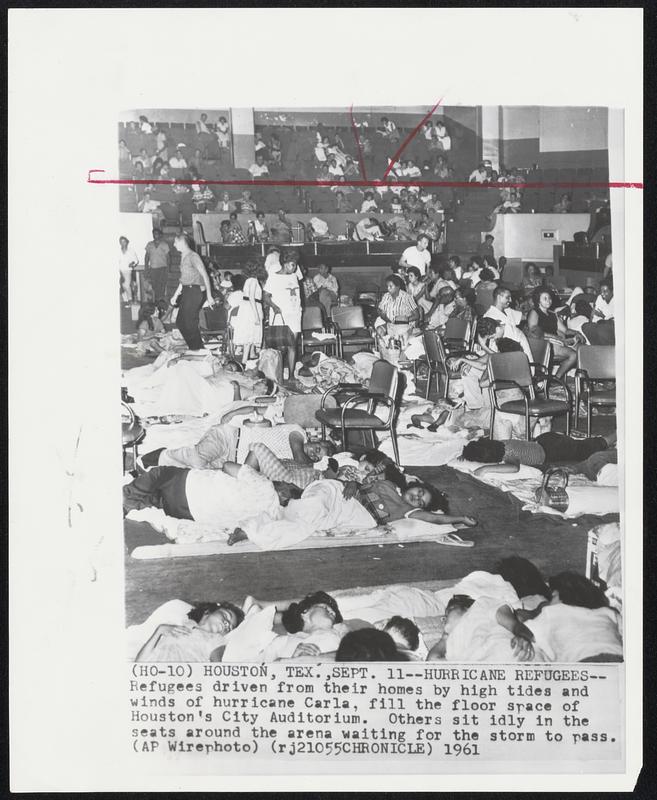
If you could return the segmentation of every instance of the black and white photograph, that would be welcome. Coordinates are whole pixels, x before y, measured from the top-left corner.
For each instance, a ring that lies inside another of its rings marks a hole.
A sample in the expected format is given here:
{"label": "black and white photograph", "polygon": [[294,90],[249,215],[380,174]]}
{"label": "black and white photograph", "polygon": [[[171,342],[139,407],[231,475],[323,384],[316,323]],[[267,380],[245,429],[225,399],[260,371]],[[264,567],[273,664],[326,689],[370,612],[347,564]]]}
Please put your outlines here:
{"label": "black and white photograph", "polygon": [[[10,469],[10,740],[12,791],[302,790],[317,775],[326,790],[628,790],[641,769],[643,355],[642,334],[642,13],[640,9],[276,9],[139,9],[14,11],[10,14],[9,165]],[[512,32],[519,49],[502,70],[466,44],[476,26],[496,43]],[[401,29],[427,31],[417,52],[363,48],[363,34]],[[53,747],[38,774],[30,768],[30,737],[37,725]],[[125,36],[128,30],[146,33],[159,47],[141,64]],[[41,118],[50,120],[53,162],[36,159]],[[596,42],[610,48],[618,36],[627,43],[615,65],[599,60]],[[35,69],[29,54],[37,49],[50,58],[51,75]],[[343,36],[337,52],[320,39],[327,26]],[[528,54],[547,41],[558,48],[535,59]]]}

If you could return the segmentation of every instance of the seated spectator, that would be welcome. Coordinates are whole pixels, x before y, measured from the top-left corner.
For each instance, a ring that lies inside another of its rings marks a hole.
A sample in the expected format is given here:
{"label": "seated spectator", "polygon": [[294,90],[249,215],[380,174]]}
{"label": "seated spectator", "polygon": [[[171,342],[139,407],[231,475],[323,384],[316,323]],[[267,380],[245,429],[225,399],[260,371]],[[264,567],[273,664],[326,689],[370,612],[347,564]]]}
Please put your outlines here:
{"label": "seated spectator", "polygon": [[569,194],[563,194],[560,199],[558,203],[553,206],[552,211],[554,213],[570,213],[572,209],[572,202],[571,198]]}
{"label": "seated spectator", "polygon": [[512,340],[518,343],[529,360],[533,362],[533,356],[526,336],[518,327],[522,317],[520,312],[511,308],[512,300],[511,292],[505,287],[498,286],[493,293],[493,305],[485,312],[484,317],[503,323],[504,327],[504,337]]}
{"label": "seated spectator", "polygon": [[488,269],[493,275],[493,280],[499,280],[501,276],[499,271],[495,259],[491,256],[485,254],[482,258],[482,264],[484,269]]}
{"label": "seated spectator", "polygon": [[485,164],[482,161],[477,168],[470,174],[469,178],[469,182],[480,183],[484,183],[487,179],[487,169]]}
{"label": "seated spectator", "polygon": [[501,195],[502,202],[493,210],[492,214],[505,213],[519,213],[521,206],[521,198],[520,194],[516,188],[512,187],[512,188],[502,190]]}
{"label": "seated spectator", "polygon": [[255,213],[256,209],[256,202],[252,199],[251,192],[247,190],[244,190],[239,201],[241,213],[251,214]]}
{"label": "seated spectator", "polygon": [[391,200],[390,207],[391,212],[396,215],[401,215],[403,210],[401,199],[398,197],[394,196]]}
{"label": "seated spectator", "polygon": [[328,182],[332,180],[331,174],[329,172],[329,168],[327,163],[324,163],[319,166],[316,178],[317,182]]}
{"label": "seated spectator", "polygon": [[142,114],[139,118],[139,130],[143,133],[153,133],[153,127],[146,117]]}
{"label": "seated spectator", "polygon": [[132,170],[132,176],[133,180],[143,180],[146,176],[143,163],[139,160],[133,161]]}
{"label": "seated spectator", "polygon": [[230,220],[222,220],[220,224],[220,234],[222,243],[227,244],[229,243],[229,236]]}
{"label": "seated spectator", "polygon": [[163,162],[168,161],[168,141],[167,136],[163,129],[158,127],[156,131],[156,157],[162,159]]}
{"label": "seated spectator", "polygon": [[429,250],[429,237],[426,233],[422,233],[418,238],[415,245],[407,248],[403,252],[398,264],[403,267],[414,266],[418,268],[422,276],[427,275],[427,270],[431,262],[431,254]]}
{"label": "seated spectator", "polygon": [[463,320],[472,323],[475,318],[474,303],[475,305],[476,296],[473,289],[466,289],[459,287],[455,290],[454,301],[454,307],[449,317]]}
{"label": "seated spectator", "polygon": [[183,149],[186,145],[178,145],[178,147],[176,148],[174,156],[169,160],[169,166],[173,169],[179,169],[183,170],[188,168],[188,164],[183,154]]}
{"label": "seated spectator", "polygon": [[445,125],[440,121],[435,124],[435,136],[439,146],[442,150],[447,152],[451,150],[451,138]]}
{"label": "seated spectator", "polygon": [[377,202],[374,197],[374,193],[371,191],[366,191],[364,195],[364,199],[361,205],[360,213],[363,214],[371,212],[371,211],[378,212]]}
{"label": "seated spectator", "polygon": [[265,213],[261,211],[256,212],[256,218],[253,224],[255,233],[256,241],[259,243],[264,243],[268,241],[269,237],[269,230],[265,220]]}
{"label": "seated spectator", "polygon": [[396,275],[390,275],[386,281],[386,292],[378,305],[378,317],[374,324],[379,336],[383,337],[387,335],[407,337],[411,323],[419,319],[419,311],[417,305],[410,294],[405,291],[402,279]]}
{"label": "seated spectator", "polygon": [[256,153],[255,162],[248,169],[254,180],[261,177],[269,176],[269,170],[265,162],[264,157],[261,152]]}
{"label": "seated spectator", "polygon": [[438,291],[432,306],[426,315],[427,322],[426,325],[427,329],[438,329],[442,330],[446,324],[448,319],[452,316],[455,310],[455,291],[450,287],[442,287]]}
{"label": "seated spectator", "polygon": [[223,192],[223,193],[215,208],[216,211],[220,213],[231,213],[235,211],[236,207],[235,203],[231,200],[228,192]]}
{"label": "seated spectator", "polygon": [[357,241],[379,241],[383,239],[382,231],[378,221],[375,217],[367,217],[361,220],[356,224],[353,238]]}
{"label": "seated spectator", "polygon": [[266,143],[264,141],[262,134],[259,132],[255,132],[254,145],[254,149],[256,156],[261,154],[265,163],[269,158],[269,154]]}
{"label": "seated spectator", "polygon": [[376,128],[377,133],[388,139],[392,142],[396,142],[400,140],[400,135],[394,122],[384,115],[380,122],[380,126]]}
{"label": "seated spectator", "polygon": [[289,244],[292,240],[292,226],[287,218],[285,210],[279,208],[277,221],[270,225],[270,236],[273,241],[279,244]]}
{"label": "seated spectator", "polygon": [[615,345],[615,334],[613,288],[611,281],[607,279],[600,284],[600,295],[596,298],[591,321],[582,325],[582,333],[591,345]]}
{"label": "seated spectator", "polygon": [[451,171],[446,160],[444,156],[440,155],[437,158],[436,163],[434,167],[434,175],[440,180],[448,180],[451,175]]}
{"label": "seated spectator", "polygon": [[205,134],[206,135],[211,135],[211,131],[208,122],[208,117],[207,113],[202,113],[199,120],[196,121],[196,127],[197,135]]}
{"label": "seated spectator", "polygon": [[319,272],[314,278],[314,285],[317,292],[319,302],[325,310],[327,318],[330,319],[330,311],[333,305],[337,305],[339,296],[339,288],[338,281],[332,273],[332,267],[323,263],[319,265]]}
{"label": "seated spectator", "polygon": [[230,129],[226,117],[221,116],[218,121],[216,128],[216,134],[219,148],[224,149],[228,149],[230,146]]}
{"label": "seated spectator", "polygon": [[160,177],[161,170],[165,163],[161,158],[155,157],[152,163],[151,172],[152,177],[156,178]]}
{"label": "seated spectator", "polygon": [[132,155],[126,144],[125,140],[121,139],[119,142],[119,161],[123,162],[132,163]]}
{"label": "seated spectator", "polygon": [[150,192],[145,192],[143,197],[138,204],[138,211],[142,213],[147,213],[152,214],[154,225],[158,226],[164,222],[164,215],[161,210],[159,201],[152,200]]}
{"label": "seated spectator", "polygon": [[402,175],[406,178],[416,178],[422,176],[422,170],[409,158],[404,164],[402,171]]}
{"label": "seated spectator", "polygon": [[229,218],[229,222],[227,232],[227,238],[226,243],[231,244],[246,244],[247,241],[241,226],[238,220],[237,213],[232,211]]}
{"label": "seated spectator", "polygon": [[597,322],[613,320],[615,316],[614,301],[613,286],[610,280],[605,280],[600,285],[600,293],[596,299],[592,315],[592,321]]}
{"label": "seated spectator", "polygon": [[270,160],[272,165],[278,167],[281,165],[282,157],[281,144],[278,135],[272,134],[270,138],[269,145]]}
{"label": "seated spectator", "polygon": [[481,272],[483,268],[483,263],[479,256],[471,256],[467,269],[462,273],[461,280],[464,281],[470,281],[470,288],[475,288],[481,279]]}
{"label": "seated spectator", "polygon": [[356,178],[360,177],[360,171],[359,167],[351,156],[347,155],[346,158],[346,162],[344,168],[344,176],[347,180],[347,178]]}
{"label": "seated spectator", "polygon": [[427,285],[418,267],[414,266],[410,266],[406,269],[407,285],[406,289],[419,307],[420,305],[420,301],[426,297]]}
{"label": "seated spectator", "polygon": [[448,257],[448,264],[449,268],[453,271],[454,277],[456,281],[460,281],[462,276],[463,270],[461,266],[460,257],[455,255],[453,255]]}
{"label": "seated spectator", "polygon": [[330,155],[327,161],[328,173],[332,179],[344,179],[344,172],[342,167],[338,163],[334,155]]}
{"label": "seated spectator", "polygon": [[567,327],[569,331],[581,334],[583,339],[587,342],[582,331],[582,326],[591,321],[592,311],[592,307],[590,302],[583,293],[573,301],[569,307],[569,317],[567,321]]}
{"label": "seated spectator", "polygon": [[488,267],[483,267],[479,274],[480,281],[477,284],[477,291],[483,291],[487,290],[492,292],[497,286],[494,273]]}
{"label": "seated spectator", "polygon": [[442,224],[437,220],[435,216],[431,217],[427,211],[422,211],[417,224],[418,233],[421,235],[428,236],[433,243],[437,242],[440,237],[442,229]]}
{"label": "seated spectator", "polygon": [[342,190],[337,190],[335,194],[335,209],[336,213],[346,213],[352,210],[351,204],[349,203],[345,194]]}

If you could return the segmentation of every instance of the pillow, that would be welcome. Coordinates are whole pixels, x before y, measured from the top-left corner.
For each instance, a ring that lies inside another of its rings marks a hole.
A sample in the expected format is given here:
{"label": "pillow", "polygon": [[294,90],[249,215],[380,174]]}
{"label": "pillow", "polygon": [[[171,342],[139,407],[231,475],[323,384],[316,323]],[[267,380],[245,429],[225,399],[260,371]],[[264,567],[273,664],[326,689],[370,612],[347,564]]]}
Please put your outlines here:
{"label": "pillow", "polygon": [[[481,480],[492,483],[501,482],[506,482],[512,480],[542,480],[543,473],[537,468],[525,465],[520,465],[518,472],[510,473],[489,473],[483,477],[475,476]],[[473,474],[477,468],[487,465],[483,463],[469,461],[458,458],[449,462],[447,465],[462,472]]]}

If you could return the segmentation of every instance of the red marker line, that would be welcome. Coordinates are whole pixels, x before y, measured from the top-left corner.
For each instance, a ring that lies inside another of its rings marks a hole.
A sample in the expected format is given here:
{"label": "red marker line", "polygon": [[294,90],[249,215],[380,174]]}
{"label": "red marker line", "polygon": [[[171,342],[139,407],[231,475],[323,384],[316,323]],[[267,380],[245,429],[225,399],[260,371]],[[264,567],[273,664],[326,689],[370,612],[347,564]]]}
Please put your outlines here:
{"label": "red marker line", "polygon": [[349,110],[352,128],[357,146],[358,158],[361,175],[364,181],[367,181],[367,177],[364,162],[358,129],[353,114],[353,105],[351,105]]}
{"label": "red marker line", "polygon": [[441,103],[443,98],[441,98],[428,113],[424,116],[420,122],[410,133],[399,148],[390,162],[383,176],[384,180],[388,175],[397,161],[401,154],[420,129],[430,118]]}
{"label": "red marker line", "polygon": [[92,173],[104,173],[104,170],[89,170],[87,183],[94,184],[125,185],[208,185],[263,186],[350,187],[441,187],[479,189],[512,188],[525,189],[578,188],[591,189],[621,188],[644,189],[644,182],[544,182],[522,183],[499,183],[483,184],[464,181],[438,181],[416,180],[394,181],[380,180],[352,180],[345,182],[330,180],[321,181],[311,180],[210,180],[200,179],[196,180],[156,179],[111,179],[91,178]]}

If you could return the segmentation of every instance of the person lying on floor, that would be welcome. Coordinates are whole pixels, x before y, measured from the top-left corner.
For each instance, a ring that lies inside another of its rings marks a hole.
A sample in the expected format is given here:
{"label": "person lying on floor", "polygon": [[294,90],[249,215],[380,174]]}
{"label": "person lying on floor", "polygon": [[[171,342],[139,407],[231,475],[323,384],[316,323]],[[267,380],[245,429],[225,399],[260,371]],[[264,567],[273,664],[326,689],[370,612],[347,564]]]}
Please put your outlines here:
{"label": "person lying on floor", "polygon": [[616,437],[615,432],[602,436],[583,439],[577,439],[555,432],[549,432],[539,435],[534,441],[516,440],[497,441],[485,438],[470,441],[465,445],[461,458],[467,461],[482,463],[472,474],[479,477],[492,473],[514,473],[519,471],[520,465],[537,466],[575,462],[576,467],[571,467],[570,471],[581,471],[588,476],[591,472],[591,465],[586,462],[593,455],[605,452],[607,456],[602,463],[597,458],[598,470],[606,463],[615,463],[617,458],[615,449]]}
{"label": "person lying on floor", "polygon": [[292,484],[302,490],[315,481],[327,477],[332,478],[336,477],[337,471],[328,464],[325,470],[318,469],[319,464],[333,455],[336,449],[332,442],[327,441],[311,442],[305,442],[298,433],[290,434],[290,447],[293,455],[292,459],[279,459],[268,446],[261,442],[254,442],[244,463],[273,481],[281,481]]}
{"label": "person lying on floor", "polygon": [[153,507],[162,509],[166,515],[173,518],[232,527],[240,523],[247,508],[253,513],[265,512],[276,515],[281,507],[285,507],[291,498],[298,498],[301,494],[298,488],[288,484],[274,483],[248,466],[225,461],[222,470],[209,470],[187,469],[167,466],[151,468],[123,487],[123,501],[124,515],[132,510]]}
{"label": "person lying on floor", "polygon": [[[256,427],[240,429],[230,424],[220,424],[211,427],[195,445],[171,449],[162,448],[146,454],[139,459],[144,468],[155,466],[175,466],[199,469],[221,469],[226,461],[243,462],[248,454],[250,446],[256,442],[262,443],[278,458],[284,461],[288,459],[301,466],[308,467],[330,454],[333,449],[332,444],[321,441],[307,441],[305,431],[299,425],[291,424],[275,425],[269,428]],[[243,414],[249,413],[249,407],[238,409],[238,413]]]}
{"label": "person lying on floor", "polygon": [[226,642],[226,636],[244,620],[244,613],[242,609],[228,602],[205,602],[190,606],[184,620],[177,620],[173,623],[159,623],[136,655],[135,662],[196,662],[219,661]]}

